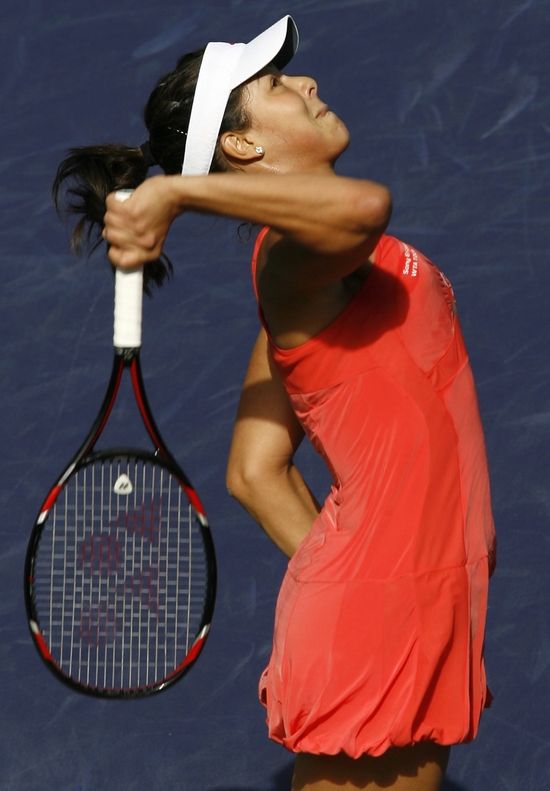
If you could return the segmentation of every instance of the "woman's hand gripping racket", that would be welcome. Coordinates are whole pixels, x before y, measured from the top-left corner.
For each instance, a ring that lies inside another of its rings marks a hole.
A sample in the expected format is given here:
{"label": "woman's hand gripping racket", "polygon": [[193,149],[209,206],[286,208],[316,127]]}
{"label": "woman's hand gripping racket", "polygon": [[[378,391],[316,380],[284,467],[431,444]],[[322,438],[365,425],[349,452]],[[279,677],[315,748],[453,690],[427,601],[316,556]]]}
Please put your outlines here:
{"label": "woman's hand gripping racket", "polygon": [[[196,660],[207,638],[215,600],[216,572],[214,549],[204,509],[192,486],[167,449],[153,419],[143,385],[139,356],[141,337],[142,269],[115,272],[114,363],[105,398],[88,436],[43,503],[30,538],[25,566],[25,594],[30,630],[40,656],[57,676],[81,692],[108,697],[136,697],[162,690],[182,676]],[[125,369],[129,369],[134,394],[142,420],[154,446],[154,453],[126,448],[94,450],[111,414]],[[120,192],[117,196],[124,201],[129,193]]]}

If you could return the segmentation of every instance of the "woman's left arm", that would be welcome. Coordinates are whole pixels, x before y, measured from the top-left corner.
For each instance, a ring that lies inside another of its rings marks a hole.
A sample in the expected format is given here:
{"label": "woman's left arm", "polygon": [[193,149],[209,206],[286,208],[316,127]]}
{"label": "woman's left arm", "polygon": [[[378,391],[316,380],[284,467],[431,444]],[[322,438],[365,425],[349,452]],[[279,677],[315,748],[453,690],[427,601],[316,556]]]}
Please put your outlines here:
{"label": "woman's left arm", "polygon": [[254,347],[243,386],[227,468],[227,485],[229,491],[262,527],[272,540],[287,556],[291,556],[310,529],[320,507],[293,462],[293,456],[303,438],[303,431],[292,410],[291,404],[270,358],[266,335],[262,329]]}

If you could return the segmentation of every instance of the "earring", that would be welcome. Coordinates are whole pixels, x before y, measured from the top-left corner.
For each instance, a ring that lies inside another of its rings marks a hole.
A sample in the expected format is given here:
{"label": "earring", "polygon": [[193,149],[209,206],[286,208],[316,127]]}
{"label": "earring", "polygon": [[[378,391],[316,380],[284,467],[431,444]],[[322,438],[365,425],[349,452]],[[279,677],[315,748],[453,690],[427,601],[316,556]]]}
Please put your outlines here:
{"label": "earring", "polygon": [[261,146],[257,146],[256,145],[255,150],[258,155],[262,155],[266,152],[264,152],[264,148]]}

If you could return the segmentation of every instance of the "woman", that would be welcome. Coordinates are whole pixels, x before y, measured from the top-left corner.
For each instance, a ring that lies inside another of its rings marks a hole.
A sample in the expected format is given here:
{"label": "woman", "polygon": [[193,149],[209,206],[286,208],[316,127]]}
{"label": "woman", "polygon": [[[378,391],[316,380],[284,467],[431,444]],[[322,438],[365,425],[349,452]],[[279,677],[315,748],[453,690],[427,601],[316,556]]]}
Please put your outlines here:
{"label": "woman", "polygon": [[[160,81],[144,112],[150,140],[141,148],[107,147],[77,150],[59,167],[55,195],[67,179],[74,179],[72,209],[83,215],[74,236],[77,243],[86,228],[102,227],[113,265],[127,267],[149,262],[148,277],[163,280],[162,247],[172,220],[187,210],[221,215],[263,225],[253,256],[254,283],[263,325],[253,350],[242,393],[228,465],[228,488],[291,559],[278,600],[272,658],[259,686],[271,737],[297,754],[292,788],[320,791],[365,788],[433,791],[441,787],[450,745],[474,739],[488,697],[483,664],[483,642],[488,578],[494,564],[494,537],[485,454],[475,392],[450,283],[419,251],[384,234],[392,210],[389,190],[373,182],[336,176],[333,165],[350,141],[346,125],[320,100],[315,80],[282,72],[298,45],[294,21],[285,17],[247,45],[210,44],[203,52],[182,59],[175,71]],[[333,476],[332,489],[321,509],[292,460],[305,432],[324,458]],[[128,201],[118,202],[108,191],[138,187]],[[167,175],[144,179],[153,160]]]}

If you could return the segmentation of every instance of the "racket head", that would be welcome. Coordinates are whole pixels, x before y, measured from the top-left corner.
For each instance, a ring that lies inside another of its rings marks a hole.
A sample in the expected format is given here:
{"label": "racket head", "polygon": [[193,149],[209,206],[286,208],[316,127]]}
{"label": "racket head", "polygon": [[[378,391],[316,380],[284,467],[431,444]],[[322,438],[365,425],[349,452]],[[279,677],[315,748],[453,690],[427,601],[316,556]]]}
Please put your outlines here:
{"label": "racket head", "polygon": [[42,659],[57,676],[72,687],[87,694],[109,698],[142,697],[162,690],[181,678],[197,660],[207,638],[214,606],[216,587],[215,557],[208,523],[199,500],[185,475],[175,464],[152,453],[130,449],[115,449],[94,453],[70,466],[47,497],[35,524],[28,546],[25,571],[25,597],[31,635]]}

